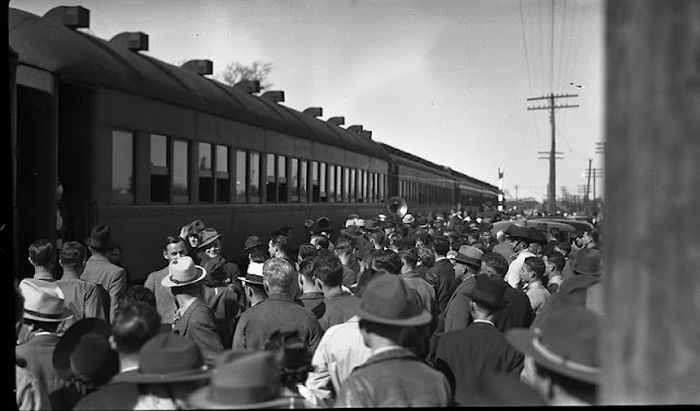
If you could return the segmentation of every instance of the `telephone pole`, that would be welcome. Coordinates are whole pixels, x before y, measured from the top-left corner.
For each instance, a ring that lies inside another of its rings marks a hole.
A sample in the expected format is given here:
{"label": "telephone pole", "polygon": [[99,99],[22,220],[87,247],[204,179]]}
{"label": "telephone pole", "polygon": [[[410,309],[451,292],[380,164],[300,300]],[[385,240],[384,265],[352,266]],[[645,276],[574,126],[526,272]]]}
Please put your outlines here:
{"label": "telephone pole", "polygon": [[566,94],[556,95],[551,93],[547,96],[535,97],[531,98],[527,98],[527,101],[542,100],[549,100],[549,106],[540,106],[528,107],[527,110],[550,110],[551,136],[551,149],[549,153],[549,169],[550,167],[548,190],[549,213],[553,215],[556,211],[556,169],[555,162],[557,153],[556,150],[555,127],[555,109],[572,108],[579,107],[579,105],[555,105],[555,98],[567,98],[578,97],[578,94]]}

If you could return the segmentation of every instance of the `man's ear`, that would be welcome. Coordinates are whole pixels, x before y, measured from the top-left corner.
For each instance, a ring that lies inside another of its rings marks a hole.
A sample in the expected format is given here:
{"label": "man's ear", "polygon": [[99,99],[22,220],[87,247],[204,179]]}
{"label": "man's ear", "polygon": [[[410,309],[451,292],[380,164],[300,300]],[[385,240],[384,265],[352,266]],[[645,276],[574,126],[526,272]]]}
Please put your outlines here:
{"label": "man's ear", "polygon": [[162,254],[164,259],[167,260],[168,260],[168,258],[167,251],[164,250]]}
{"label": "man's ear", "polygon": [[117,351],[117,346],[113,335],[110,335],[108,340],[109,342],[110,348],[116,351]]}

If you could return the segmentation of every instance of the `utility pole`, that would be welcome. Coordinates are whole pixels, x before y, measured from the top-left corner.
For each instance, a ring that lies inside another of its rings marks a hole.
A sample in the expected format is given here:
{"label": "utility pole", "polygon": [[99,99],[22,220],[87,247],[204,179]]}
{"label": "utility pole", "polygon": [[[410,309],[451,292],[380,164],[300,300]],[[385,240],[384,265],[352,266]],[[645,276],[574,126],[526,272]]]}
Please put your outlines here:
{"label": "utility pole", "polygon": [[518,193],[519,185],[516,184],[514,187],[515,189],[515,200],[518,201]]}
{"label": "utility pole", "polygon": [[591,210],[589,208],[589,204],[590,198],[589,200],[590,186],[590,180],[592,171],[592,159],[589,159],[589,166],[587,171],[587,175],[586,194],[585,192],[586,200],[586,211],[589,215],[591,214]]}
{"label": "utility pole", "polygon": [[569,94],[555,95],[551,93],[547,96],[535,97],[531,98],[527,98],[527,101],[542,100],[549,100],[549,106],[542,106],[528,107],[527,110],[541,110],[545,109],[550,110],[551,136],[551,149],[549,153],[549,163],[550,168],[548,189],[549,213],[553,215],[556,211],[556,169],[555,164],[556,156],[555,125],[555,110],[563,108],[572,108],[579,107],[579,105],[555,105],[555,98],[564,98],[579,97],[575,94]]}
{"label": "utility pole", "polygon": [[604,171],[600,168],[591,169],[589,163],[589,168],[586,172],[589,183],[590,184],[591,177],[593,180],[593,200],[592,211],[596,212],[597,206],[596,182],[596,178],[602,178],[603,176],[602,171]]}

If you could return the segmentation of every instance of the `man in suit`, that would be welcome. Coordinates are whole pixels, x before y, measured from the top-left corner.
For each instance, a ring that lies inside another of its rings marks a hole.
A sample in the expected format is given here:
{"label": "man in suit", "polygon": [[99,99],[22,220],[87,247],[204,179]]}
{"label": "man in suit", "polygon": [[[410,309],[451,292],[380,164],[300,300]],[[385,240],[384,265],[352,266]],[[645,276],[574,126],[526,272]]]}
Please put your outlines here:
{"label": "man in suit", "polygon": [[206,269],[196,265],[190,256],[186,256],[172,260],[169,265],[169,274],[161,281],[161,285],[170,289],[175,298],[177,309],[174,320],[173,332],[190,339],[199,347],[206,362],[212,365],[223,350],[223,345],[216,327],[214,314],[210,307],[203,301],[204,287],[202,280],[206,278]]}
{"label": "man in suit", "polygon": [[440,237],[435,239],[433,242],[435,257],[435,264],[426,272],[426,280],[434,287],[437,304],[439,314],[443,314],[447,306],[447,304],[451,296],[452,286],[455,280],[455,274],[454,267],[451,262],[446,258],[450,248],[449,242],[444,238]]}
{"label": "man in suit", "polygon": [[110,309],[108,321],[112,321],[118,309],[118,300],[119,296],[127,287],[127,282],[126,273],[124,269],[109,262],[107,255],[112,250],[111,229],[108,225],[97,225],[93,229],[86,242],[92,255],[87,261],[81,279],[96,284],[101,285],[109,294],[109,301]]}
{"label": "man in suit", "polygon": [[470,315],[468,292],[472,290],[475,284],[477,275],[481,267],[481,261],[483,256],[483,252],[474,246],[464,245],[460,247],[456,259],[455,268],[455,272],[457,284],[445,310],[444,331],[454,331],[466,328],[469,323]]}
{"label": "man in suit", "polygon": [[498,329],[504,333],[509,329],[514,328],[528,328],[532,323],[535,317],[535,313],[531,306],[530,301],[527,295],[524,291],[514,288],[505,281],[505,274],[507,273],[509,265],[505,258],[501,254],[494,252],[483,255],[481,273],[482,273],[495,280],[503,281],[507,285],[504,295],[504,301],[508,304],[494,314],[493,322]]}
{"label": "man in suit", "polygon": [[153,292],[155,296],[157,310],[162,322],[162,330],[172,330],[172,326],[176,310],[175,298],[168,288],[161,285],[162,280],[169,274],[168,270],[169,262],[175,259],[188,255],[187,247],[184,240],[179,236],[175,235],[170,235],[166,237],[163,249],[163,257],[168,263],[165,267],[157,271],[150,273],[145,281],[144,286]]}
{"label": "man in suit", "polygon": [[344,269],[339,258],[332,251],[326,250],[320,250],[317,256],[313,257],[312,270],[312,275],[316,284],[321,290],[324,296],[324,306],[325,310],[319,320],[322,329],[326,330],[332,326],[346,321],[357,314],[357,309],[360,302],[359,298],[341,288],[343,283]]}
{"label": "man in suit", "polygon": [[456,404],[466,404],[474,394],[478,380],[487,375],[507,375],[518,377],[523,368],[523,355],[513,349],[508,343],[503,333],[496,328],[493,322],[494,313],[504,306],[503,298],[507,285],[504,281],[490,279],[484,276],[478,276],[474,289],[467,294],[471,300],[470,309],[474,321],[466,329],[445,333],[439,340],[436,355],[435,367],[446,375],[454,390]]}
{"label": "man in suit", "polygon": [[[53,351],[60,338],[56,333],[59,323],[72,316],[72,312],[64,307],[64,301],[59,287],[45,281],[32,279],[25,279],[20,282],[19,288],[24,298],[24,312],[23,317],[25,325],[29,327],[31,334],[28,340],[16,347],[16,358],[27,364],[26,369],[33,375],[36,380],[38,390],[50,396],[54,392],[60,389],[63,385],[53,364]],[[56,408],[56,404],[51,404],[51,408]]]}
{"label": "man in suit", "polygon": [[63,276],[54,283],[61,288],[65,299],[64,304],[73,312],[75,322],[83,318],[97,318],[106,320],[109,313],[108,296],[105,290],[99,285],[84,281],[80,277],[83,272],[86,261],[86,250],[80,243],[73,241],[69,241],[64,243],[60,251],[59,262],[63,270]]}
{"label": "man in suit", "polygon": [[249,308],[240,316],[234,335],[232,349],[236,351],[247,351],[263,349],[266,343],[275,330],[286,331],[298,331],[301,338],[312,352],[316,349],[322,334],[322,329],[314,313],[310,310],[294,302],[292,293],[296,287],[297,274],[291,264],[280,258],[271,258],[263,264],[263,286],[269,297]]}

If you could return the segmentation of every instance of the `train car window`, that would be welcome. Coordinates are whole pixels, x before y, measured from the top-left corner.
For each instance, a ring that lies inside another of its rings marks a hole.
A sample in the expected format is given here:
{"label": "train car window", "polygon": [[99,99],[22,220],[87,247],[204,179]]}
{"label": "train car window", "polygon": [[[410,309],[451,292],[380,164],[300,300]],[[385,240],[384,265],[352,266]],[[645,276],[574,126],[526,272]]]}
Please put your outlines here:
{"label": "train car window", "polygon": [[291,158],[290,161],[290,202],[299,202],[299,160],[296,158]]}
{"label": "train car window", "polygon": [[379,202],[383,203],[385,200],[385,174],[379,174],[379,193],[378,191],[379,198]]}
{"label": "train car window", "polygon": [[351,202],[355,202],[357,201],[356,194],[356,169],[350,169],[348,170],[349,176],[349,189],[348,187],[349,195],[349,201]]}
{"label": "train car window", "polygon": [[327,202],[334,202],[335,200],[336,187],[335,186],[336,181],[335,176],[335,165],[328,165],[328,185]]}
{"label": "train car window", "polygon": [[320,196],[319,202],[328,202],[327,193],[327,167],[326,163],[320,162],[319,165],[319,193],[320,191],[319,198]]}
{"label": "train car window", "polygon": [[250,152],[249,155],[248,180],[248,201],[252,203],[259,203],[261,199],[260,183],[261,177],[260,170],[261,172],[261,154],[257,152]]}
{"label": "train car window", "polygon": [[229,149],[227,146],[217,145],[216,148],[216,192],[217,202],[226,203],[230,203],[230,185],[229,162]]}
{"label": "train car window", "polygon": [[314,161],[311,162],[311,172],[312,198],[312,202],[320,202],[320,193],[319,178],[318,163]]}
{"label": "train car window", "polygon": [[300,171],[299,175],[300,183],[300,202],[308,202],[309,200],[308,183],[309,185],[308,178],[308,165],[307,161],[302,160],[300,163]]}
{"label": "train car window", "polygon": [[349,202],[350,200],[349,191],[350,177],[349,179],[350,170],[346,167],[342,167],[342,177],[343,181],[342,196],[342,201],[345,202]]}
{"label": "train car window", "polygon": [[275,165],[275,154],[266,154],[266,175],[265,179],[266,189],[266,202],[275,202],[277,192],[276,188]]}
{"label": "train car window", "polygon": [[287,167],[286,156],[277,156],[277,198],[279,202],[288,202],[288,192]]}
{"label": "train car window", "polygon": [[338,165],[339,166],[336,166],[336,200],[337,202],[341,202],[343,201],[342,196],[342,167]]}
{"label": "train car window", "polygon": [[377,173],[373,173],[373,194],[372,198],[374,203],[378,202],[379,194],[378,195],[379,185],[379,174]]}
{"label": "train car window", "polygon": [[368,194],[367,198],[368,202],[375,202],[376,197],[374,193],[375,187],[375,179],[374,181],[375,174],[373,173],[368,173]]}
{"label": "train car window", "polygon": [[212,145],[209,143],[200,142],[198,145],[198,157],[199,185],[199,202],[213,202],[214,196],[213,169],[212,171]]}
{"label": "train car window", "polygon": [[134,179],[134,137],[132,132],[113,130],[112,135],[112,202],[120,204],[134,204],[135,200]]}
{"label": "train car window", "polygon": [[168,140],[166,136],[151,134],[150,139],[150,202],[168,203],[170,200],[170,183],[168,157]]}
{"label": "train car window", "polygon": [[234,178],[235,178],[235,202],[241,203],[245,203],[247,201],[246,188],[246,183],[248,179],[246,172],[248,168],[247,165],[247,155],[246,151],[236,150],[236,170]]}
{"label": "train car window", "polygon": [[366,188],[367,182],[366,178],[367,172],[363,170],[359,170],[358,181],[359,181],[358,188],[358,202],[366,202]]}
{"label": "train car window", "polygon": [[172,151],[173,166],[172,171],[172,187],[171,189],[173,202],[178,203],[185,203],[189,202],[189,186],[188,182],[189,174],[189,145],[187,141],[183,141],[173,140]]}

